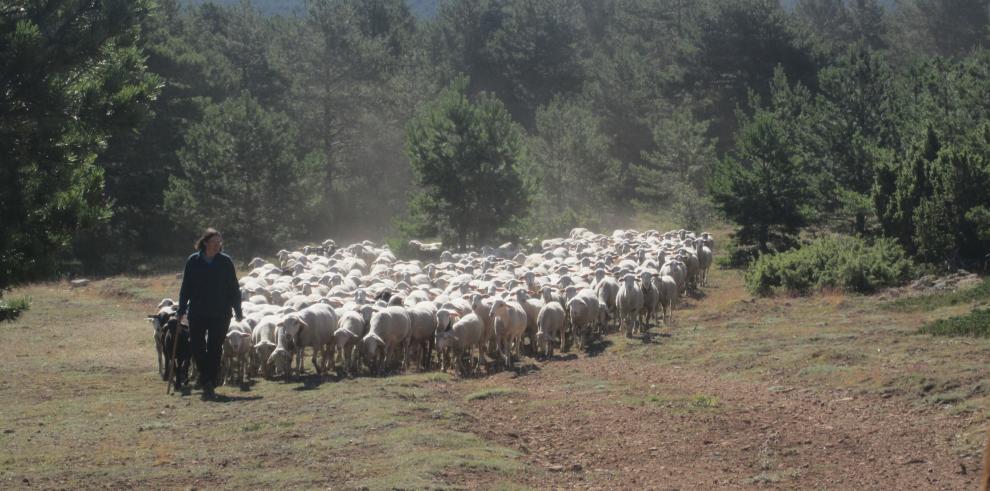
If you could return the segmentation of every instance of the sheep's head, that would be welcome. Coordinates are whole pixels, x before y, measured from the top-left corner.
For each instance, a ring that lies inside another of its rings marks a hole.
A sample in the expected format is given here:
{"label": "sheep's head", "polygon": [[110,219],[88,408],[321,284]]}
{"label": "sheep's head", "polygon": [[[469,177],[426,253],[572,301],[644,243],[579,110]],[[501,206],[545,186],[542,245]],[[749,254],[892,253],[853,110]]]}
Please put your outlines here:
{"label": "sheep's head", "polygon": [[452,318],[452,312],[446,309],[438,309],[436,315],[435,333],[438,335],[443,332],[449,330],[452,326],[453,323]]}
{"label": "sheep's head", "polygon": [[362,341],[365,354],[369,360],[374,360],[380,351],[384,351],[385,343],[380,337],[375,334],[367,334]]}
{"label": "sheep's head", "polygon": [[652,277],[652,273],[649,271],[643,271],[640,275],[640,281],[643,289],[648,290],[651,288],[652,282],[651,283]]}
{"label": "sheep's head", "polygon": [[553,296],[553,289],[548,285],[544,285],[541,290],[541,295],[543,300],[548,303],[553,300],[552,294]]}
{"label": "sheep's head", "polygon": [[299,339],[300,335],[304,330],[310,327],[300,318],[298,314],[289,314],[278,324],[295,346],[299,346]]}
{"label": "sheep's head", "polygon": [[267,375],[269,365],[268,361],[271,357],[276,348],[276,345],[270,341],[266,340],[262,340],[254,345],[252,348],[258,360],[265,360],[265,370]]}
{"label": "sheep's head", "polygon": [[515,288],[512,292],[516,300],[521,304],[525,303],[528,298],[528,292],[523,288]]}
{"label": "sheep's head", "polygon": [[224,344],[224,357],[240,352],[240,347],[242,340],[240,335],[243,333],[237,331],[229,331],[225,337]]}
{"label": "sheep's head", "polygon": [[635,275],[631,274],[625,274],[627,275],[623,276],[623,281],[627,289],[632,289],[636,281],[636,279]]}
{"label": "sheep's head", "polygon": [[150,322],[156,333],[161,333],[168,321],[172,318],[173,314],[169,311],[163,309],[156,314],[147,316],[147,320]]}
{"label": "sheep's head", "polygon": [[571,285],[572,286],[567,286],[564,291],[565,297],[568,301],[569,301],[574,298],[577,294],[577,289],[575,286]]}
{"label": "sheep's head", "polygon": [[[282,367],[283,370],[287,370],[291,360],[291,353],[283,347],[276,347],[268,357],[265,369],[271,374],[271,367]],[[289,373],[285,371],[286,375]]]}
{"label": "sheep's head", "polygon": [[344,350],[346,347],[357,335],[344,326],[334,331],[333,336],[335,341],[335,345]]}

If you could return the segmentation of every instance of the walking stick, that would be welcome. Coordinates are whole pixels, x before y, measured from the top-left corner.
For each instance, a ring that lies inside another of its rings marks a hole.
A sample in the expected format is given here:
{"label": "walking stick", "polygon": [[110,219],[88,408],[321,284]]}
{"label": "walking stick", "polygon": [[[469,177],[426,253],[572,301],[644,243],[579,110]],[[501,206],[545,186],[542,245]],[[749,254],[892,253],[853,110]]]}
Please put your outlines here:
{"label": "walking stick", "polygon": [[171,356],[171,362],[169,365],[167,380],[166,395],[170,395],[173,385],[173,374],[177,376],[176,370],[177,358],[176,360],[177,352],[177,347],[180,335],[180,331],[182,328],[182,324],[177,321],[175,331]]}

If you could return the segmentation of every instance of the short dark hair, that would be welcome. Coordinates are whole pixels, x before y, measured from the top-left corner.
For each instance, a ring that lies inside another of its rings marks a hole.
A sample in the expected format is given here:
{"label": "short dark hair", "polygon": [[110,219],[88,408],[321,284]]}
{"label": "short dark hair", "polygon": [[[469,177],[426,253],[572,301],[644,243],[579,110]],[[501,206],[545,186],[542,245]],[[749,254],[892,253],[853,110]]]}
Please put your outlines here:
{"label": "short dark hair", "polygon": [[194,245],[196,249],[202,252],[205,251],[205,247],[207,242],[215,236],[221,235],[219,231],[211,227],[205,230],[202,236],[198,239]]}

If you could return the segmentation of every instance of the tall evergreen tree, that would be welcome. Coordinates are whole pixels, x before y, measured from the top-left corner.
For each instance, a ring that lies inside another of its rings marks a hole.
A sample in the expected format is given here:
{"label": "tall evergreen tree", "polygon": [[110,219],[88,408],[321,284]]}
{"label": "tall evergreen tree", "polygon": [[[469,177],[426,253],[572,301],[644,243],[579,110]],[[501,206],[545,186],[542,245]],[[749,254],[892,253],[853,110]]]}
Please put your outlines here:
{"label": "tall evergreen tree", "polygon": [[74,235],[109,217],[110,204],[103,190],[103,171],[99,163],[109,138],[141,124],[147,117],[148,106],[157,93],[158,79],[146,72],[143,57],[136,46],[141,18],[149,13],[150,2],[126,0],[12,0],[5,2],[0,20],[0,119],[0,219],[4,231],[0,236],[0,290],[12,283],[42,276],[56,270]]}
{"label": "tall evergreen tree", "polygon": [[540,234],[565,233],[572,228],[600,218],[612,206],[618,162],[610,156],[612,142],[602,131],[602,119],[594,114],[587,104],[555,97],[548,106],[540,108],[536,115],[536,130],[530,142],[532,168],[526,174],[532,177],[539,192],[534,200],[534,210]]}
{"label": "tall evergreen tree", "polygon": [[796,235],[807,222],[813,194],[809,185],[807,173],[800,155],[794,152],[795,146],[782,122],[768,111],[758,109],[751,119],[747,119],[740,129],[735,148],[730,154],[716,164],[711,183],[711,195],[727,217],[741,226],[736,239],[742,244],[754,244],[763,252],[788,248],[795,243]]}
{"label": "tall evergreen tree", "polygon": [[742,0],[731,2],[717,2],[713,12],[699,20],[697,50],[684,60],[686,85],[697,98],[710,103],[704,118],[712,120],[713,134],[722,145],[731,145],[736,128],[735,109],[747,107],[750,92],[754,91],[765,100],[769,95],[774,71],[777,66],[781,66],[788,77],[808,87],[814,87],[821,56],[805,31],[789,16],[785,13],[776,0]]}
{"label": "tall evergreen tree", "polygon": [[188,128],[185,145],[179,153],[183,175],[170,177],[165,197],[165,209],[186,232],[192,233],[208,226],[218,227],[248,254],[272,250],[290,240],[319,238],[314,232],[322,194],[319,190],[322,179],[322,156],[317,152],[307,153],[296,146],[298,130],[285,114],[267,110],[247,92],[206,108],[203,121]]}
{"label": "tall evergreen tree", "polygon": [[480,245],[509,233],[507,228],[528,210],[529,196],[521,173],[526,159],[522,129],[512,119],[504,105],[493,95],[482,93],[472,102],[467,95],[468,80],[460,77],[433,102],[410,122],[407,131],[406,149],[422,192],[415,197],[411,203],[413,219],[419,233],[434,234],[462,249],[470,245]]}

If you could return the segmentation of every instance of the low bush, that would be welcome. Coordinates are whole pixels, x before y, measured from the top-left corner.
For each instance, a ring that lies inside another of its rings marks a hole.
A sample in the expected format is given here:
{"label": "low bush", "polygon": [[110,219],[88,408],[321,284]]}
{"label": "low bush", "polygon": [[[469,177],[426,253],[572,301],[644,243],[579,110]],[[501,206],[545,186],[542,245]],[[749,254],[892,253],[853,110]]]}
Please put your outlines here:
{"label": "low bush", "polygon": [[761,255],[750,267],[746,275],[747,288],[755,295],[766,296],[782,291],[803,296],[822,289],[837,289],[850,292],[869,293],[881,288],[902,284],[916,274],[916,268],[903,249],[893,240],[879,239],[871,244],[861,239],[847,236],[834,236],[817,239],[797,249],[781,253]]}
{"label": "low bush", "polygon": [[20,314],[28,309],[30,305],[30,299],[22,297],[21,298],[7,299],[0,296],[0,322],[15,320]]}
{"label": "low bush", "polygon": [[755,245],[749,245],[739,244],[735,238],[731,238],[726,242],[725,249],[725,253],[719,256],[716,260],[719,267],[723,269],[739,269],[746,268],[759,258],[759,248]]}
{"label": "low bush", "polygon": [[922,333],[943,336],[961,336],[984,337],[990,336],[990,310],[986,309],[976,309],[967,314],[939,320],[924,325],[920,330]]}

